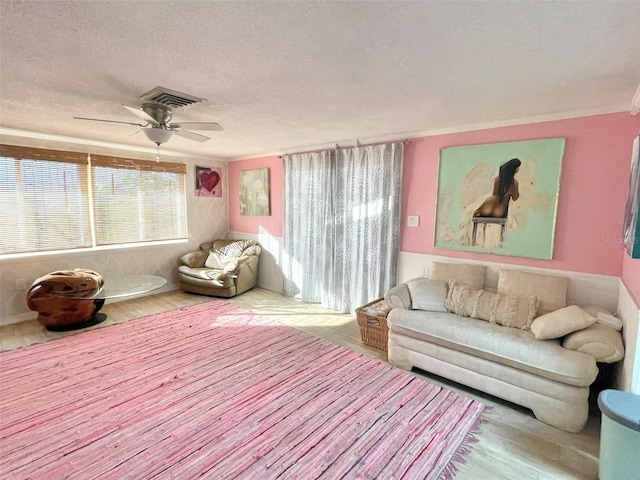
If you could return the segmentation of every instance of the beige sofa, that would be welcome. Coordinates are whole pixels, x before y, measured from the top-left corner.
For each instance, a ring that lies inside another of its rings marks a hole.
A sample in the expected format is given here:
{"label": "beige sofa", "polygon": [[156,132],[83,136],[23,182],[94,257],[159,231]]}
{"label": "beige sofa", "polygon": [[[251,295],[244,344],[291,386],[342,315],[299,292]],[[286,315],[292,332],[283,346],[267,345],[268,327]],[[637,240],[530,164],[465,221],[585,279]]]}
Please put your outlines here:
{"label": "beige sofa", "polygon": [[201,244],[198,251],[187,253],[180,258],[180,265],[178,269],[179,284],[182,289],[188,292],[205,295],[229,298],[242,293],[254,287],[257,281],[258,265],[261,248],[254,240],[224,240],[220,239]]}
{"label": "beige sofa", "polygon": [[416,279],[393,288],[385,296],[385,301],[393,307],[387,319],[389,329],[388,356],[390,364],[406,370],[416,367],[526,407],[531,409],[539,420],[569,432],[578,432],[585,426],[589,410],[589,388],[598,374],[597,362],[610,363],[619,361],[624,355],[621,333],[596,321],[598,312],[605,310],[595,307],[566,306],[568,278],[509,270],[500,270],[497,292],[484,287],[485,267],[481,265],[451,264],[435,262],[430,267],[428,279]]}

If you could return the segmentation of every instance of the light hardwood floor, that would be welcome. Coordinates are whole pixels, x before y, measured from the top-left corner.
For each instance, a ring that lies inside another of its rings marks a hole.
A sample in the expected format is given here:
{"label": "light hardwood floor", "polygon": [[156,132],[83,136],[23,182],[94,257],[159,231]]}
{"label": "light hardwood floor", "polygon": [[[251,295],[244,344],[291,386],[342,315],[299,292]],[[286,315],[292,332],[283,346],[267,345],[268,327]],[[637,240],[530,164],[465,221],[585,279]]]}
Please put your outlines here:
{"label": "light hardwood floor", "polygon": [[[529,410],[423,372],[414,371],[412,374],[429,381],[449,388],[493,407],[484,417],[486,421],[481,427],[479,439],[456,476],[456,480],[597,479],[600,419],[598,412],[594,405],[586,428],[579,434],[567,433],[537,421]],[[355,316],[330,311],[314,304],[309,304],[265,290],[256,288],[229,301],[241,307],[266,316],[282,323],[383,361],[387,361],[386,352],[369,347],[361,342]],[[104,305],[102,312],[108,315],[106,322],[91,328],[100,328],[156,313],[210,300],[210,298],[177,291]],[[0,327],[0,350],[6,350],[22,347],[67,335],[81,334],[82,330],[63,333],[49,332],[35,320]]]}

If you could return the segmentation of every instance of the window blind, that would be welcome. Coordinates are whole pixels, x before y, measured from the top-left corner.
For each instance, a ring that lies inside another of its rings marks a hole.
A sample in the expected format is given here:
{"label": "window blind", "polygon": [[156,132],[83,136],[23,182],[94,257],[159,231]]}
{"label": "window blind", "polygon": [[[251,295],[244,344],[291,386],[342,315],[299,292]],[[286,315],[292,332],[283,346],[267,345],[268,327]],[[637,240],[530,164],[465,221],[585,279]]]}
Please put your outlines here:
{"label": "window blind", "polygon": [[0,254],[17,253],[90,247],[92,243],[90,224],[87,170],[88,159],[86,153],[70,152],[4,145],[0,145]]}
{"label": "window blind", "polygon": [[91,155],[91,164],[93,201],[96,245],[107,245],[188,238],[186,211],[185,178],[186,166],[182,164],[146,161],[98,155]]}

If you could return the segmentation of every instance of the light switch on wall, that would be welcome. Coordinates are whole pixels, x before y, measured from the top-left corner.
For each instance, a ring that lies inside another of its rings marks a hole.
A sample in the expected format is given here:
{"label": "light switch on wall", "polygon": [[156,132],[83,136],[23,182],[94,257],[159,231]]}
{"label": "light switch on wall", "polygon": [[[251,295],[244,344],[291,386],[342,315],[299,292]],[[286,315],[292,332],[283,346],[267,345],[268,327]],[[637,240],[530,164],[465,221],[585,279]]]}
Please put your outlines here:
{"label": "light switch on wall", "polygon": [[415,215],[409,215],[407,218],[407,226],[410,227],[418,227],[419,225],[419,216]]}

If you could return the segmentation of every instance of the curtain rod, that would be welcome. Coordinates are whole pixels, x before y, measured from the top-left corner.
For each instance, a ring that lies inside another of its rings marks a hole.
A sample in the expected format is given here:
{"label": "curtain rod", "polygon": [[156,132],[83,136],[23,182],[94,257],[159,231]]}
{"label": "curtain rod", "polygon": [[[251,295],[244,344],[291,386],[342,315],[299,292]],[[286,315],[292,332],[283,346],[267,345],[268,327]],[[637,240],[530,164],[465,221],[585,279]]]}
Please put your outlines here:
{"label": "curtain rod", "polygon": [[[336,142],[334,149],[337,150],[341,149],[358,148],[371,146],[391,144],[393,143],[402,142],[405,146],[412,143],[410,139],[396,140],[394,141],[378,142],[367,144],[360,144],[356,138],[356,146],[346,146],[340,147]],[[329,149],[327,148],[321,148],[323,149],[318,149],[307,151],[290,153],[289,155],[298,155],[314,153],[320,152]],[[278,158],[282,159],[284,155],[279,155]]]}

